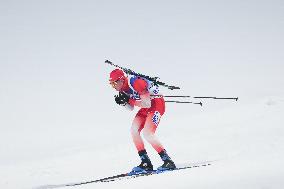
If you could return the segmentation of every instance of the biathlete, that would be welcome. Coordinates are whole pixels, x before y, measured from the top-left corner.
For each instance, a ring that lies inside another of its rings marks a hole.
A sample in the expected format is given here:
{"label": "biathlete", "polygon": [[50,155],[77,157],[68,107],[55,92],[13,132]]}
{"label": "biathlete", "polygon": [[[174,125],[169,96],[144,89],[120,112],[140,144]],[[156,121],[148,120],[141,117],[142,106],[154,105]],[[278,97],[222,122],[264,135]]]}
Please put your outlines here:
{"label": "biathlete", "polygon": [[158,86],[152,82],[144,78],[134,75],[126,76],[123,71],[119,69],[114,69],[110,74],[109,82],[112,87],[120,93],[115,96],[115,102],[120,105],[122,105],[131,110],[133,110],[135,105],[141,108],[136,115],[132,123],[131,132],[132,138],[141,160],[141,164],[133,168],[132,172],[138,173],[143,172],[153,171],[153,166],[144,146],[144,143],[140,134],[142,130],[142,132],[145,140],[151,144],[151,145],[160,156],[163,161],[164,162],[162,166],[158,167],[158,170],[168,170],[176,168],[175,164],[167,153],[165,149],[156,136],[155,132],[159,124],[161,118],[165,112],[165,102],[161,94],[160,94]]}

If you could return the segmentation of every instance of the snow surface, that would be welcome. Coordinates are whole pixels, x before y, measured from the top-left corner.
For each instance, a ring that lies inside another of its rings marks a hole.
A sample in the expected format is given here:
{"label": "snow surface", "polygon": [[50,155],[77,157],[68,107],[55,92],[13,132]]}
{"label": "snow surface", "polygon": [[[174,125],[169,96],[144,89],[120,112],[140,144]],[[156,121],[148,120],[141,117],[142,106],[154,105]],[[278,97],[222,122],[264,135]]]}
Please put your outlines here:
{"label": "snow surface", "polygon": [[[140,163],[130,135],[131,122],[137,110],[129,112],[115,104],[113,98],[114,92],[108,84],[108,74],[112,68],[102,63],[106,58],[116,63],[143,73],[161,77],[161,81],[182,87],[180,91],[170,91],[163,89],[165,95],[179,95],[233,97],[239,97],[239,101],[227,100],[203,100],[204,106],[188,104],[167,104],[166,112],[156,133],[177,165],[207,161],[213,161],[211,166],[165,173],[152,176],[106,183],[97,183],[73,187],[75,189],[111,188],[134,189],[154,188],[201,189],[282,189],[284,184],[284,122],[283,118],[284,106],[284,56],[283,1],[178,1],[86,1],[0,1],[0,189],[42,189],[48,186],[93,180],[127,172]],[[163,164],[155,151],[146,144],[149,155],[155,167]]]}
{"label": "snow surface", "polygon": [[[207,114],[200,113],[189,118],[185,117],[175,118],[161,124],[161,138],[168,148],[177,164],[205,161],[213,161],[211,166],[179,171],[127,180],[123,180],[110,183],[98,183],[74,187],[81,188],[153,188],[160,186],[172,188],[282,188],[283,182],[283,153],[284,149],[283,128],[283,112],[284,98],[274,97],[261,100],[251,104],[243,104],[241,100],[237,102],[227,102],[228,104],[233,103],[233,107]],[[127,130],[122,129],[113,140],[119,140],[114,145],[112,140],[105,146],[93,147],[83,139],[81,143],[77,144],[80,148],[65,147],[59,150],[63,151],[52,157],[47,156],[43,159],[34,160],[8,165],[1,165],[1,188],[43,188],[48,185],[57,185],[92,180],[130,171],[132,166],[139,163],[133,148],[131,148],[130,139],[120,142],[119,137],[123,137]],[[161,162],[154,152],[149,150],[154,163],[157,167]],[[190,126],[183,123],[189,119]],[[94,137],[93,143],[99,142]],[[109,134],[103,134],[102,138]]]}

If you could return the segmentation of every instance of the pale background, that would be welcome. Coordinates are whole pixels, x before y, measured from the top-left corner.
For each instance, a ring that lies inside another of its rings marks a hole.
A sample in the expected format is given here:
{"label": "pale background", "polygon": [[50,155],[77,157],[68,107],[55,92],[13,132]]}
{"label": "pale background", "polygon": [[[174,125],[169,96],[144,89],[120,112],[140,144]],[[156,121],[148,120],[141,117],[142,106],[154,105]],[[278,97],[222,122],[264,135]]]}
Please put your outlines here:
{"label": "pale background", "polygon": [[[50,184],[59,184],[98,178],[128,171],[140,162],[132,143],[129,130],[136,111],[130,113],[115,104],[113,97],[115,93],[108,84],[108,76],[112,68],[103,62],[108,59],[120,65],[151,76],[159,76],[163,82],[181,87],[180,91],[170,91],[163,88],[164,94],[228,97],[239,97],[240,101],[205,100],[203,108],[197,105],[167,104],[167,111],[162,120],[157,134],[177,163],[188,163],[209,160],[221,160],[217,165],[206,168],[108,184],[100,184],[100,188],[156,188],[160,185],[178,188],[258,188],[279,188],[283,185],[284,131],[283,127],[284,83],[283,71],[284,67],[284,2],[275,0],[211,1],[84,1],[59,0],[9,1],[0,0],[0,187],[5,189],[29,188]],[[156,166],[162,164],[158,157],[150,147],[149,152]],[[80,188],[91,188],[97,186],[89,185]]]}

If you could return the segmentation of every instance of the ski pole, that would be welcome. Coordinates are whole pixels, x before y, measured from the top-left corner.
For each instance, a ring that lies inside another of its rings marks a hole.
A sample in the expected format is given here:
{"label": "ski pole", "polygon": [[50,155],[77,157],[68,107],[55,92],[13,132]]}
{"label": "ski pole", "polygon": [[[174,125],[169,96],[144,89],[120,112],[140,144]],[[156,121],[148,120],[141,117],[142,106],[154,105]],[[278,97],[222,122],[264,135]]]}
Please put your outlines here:
{"label": "ski pole", "polygon": [[175,97],[188,98],[192,96],[188,96],[176,95],[151,95],[149,96],[158,97]]}
{"label": "ski pole", "polygon": [[190,96],[176,95],[152,95],[150,96],[165,97],[171,97],[186,98],[191,98],[189,97],[200,99],[220,99],[224,100],[226,99],[230,100],[234,100],[238,101],[238,97],[194,97]]}
{"label": "ski pole", "polygon": [[228,97],[230,98],[226,97],[194,97],[192,98],[203,99],[214,99],[229,100],[234,100],[238,101],[238,97]]}
{"label": "ski pole", "polygon": [[169,102],[180,103],[184,103],[197,104],[201,106],[203,105],[202,102],[197,103],[189,101],[174,101],[168,100],[170,101],[166,101],[164,102]]}

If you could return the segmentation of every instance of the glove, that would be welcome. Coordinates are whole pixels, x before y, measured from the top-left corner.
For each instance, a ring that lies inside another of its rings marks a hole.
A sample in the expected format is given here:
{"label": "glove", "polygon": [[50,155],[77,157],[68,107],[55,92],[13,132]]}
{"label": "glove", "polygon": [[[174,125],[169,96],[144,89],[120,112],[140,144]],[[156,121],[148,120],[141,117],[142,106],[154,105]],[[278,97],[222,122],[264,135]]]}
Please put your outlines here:
{"label": "glove", "polygon": [[119,105],[126,105],[122,99],[121,99],[119,95],[115,95],[114,98],[115,96],[115,102]]}
{"label": "glove", "polygon": [[119,95],[115,95],[114,98],[115,96],[115,102],[119,105],[125,106],[128,102],[130,97],[125,93],[123,92],[119,92]]}

